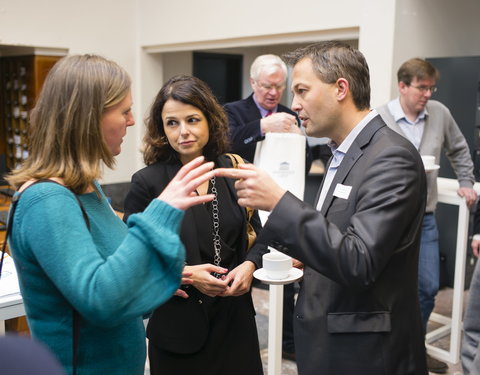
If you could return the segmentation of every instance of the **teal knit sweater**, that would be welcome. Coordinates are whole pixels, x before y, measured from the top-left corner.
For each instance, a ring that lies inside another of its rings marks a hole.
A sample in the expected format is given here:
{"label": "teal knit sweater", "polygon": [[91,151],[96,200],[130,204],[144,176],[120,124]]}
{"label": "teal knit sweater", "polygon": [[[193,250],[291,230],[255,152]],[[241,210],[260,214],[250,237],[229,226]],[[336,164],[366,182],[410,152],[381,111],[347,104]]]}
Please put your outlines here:
{"label": "teal knit sweater", "polygon": [[130,216],[126,225],[116,216],[101,191],[101,200],[94,192],[78,196],[89,214],[90,230],[86,226],[79,204],[71,191],[55,183],[41,183],[28,188],[22,195],[17,206],[10,243],[18,274],[29,325],[33,336],[47,344],[57,356],[67,371],[71,374],[72,352],[72,306],[81,314],[77,374],[132,375],[143,374],[146,354],[144,329],[142,315],[154,309],[171,297],[179,285],[184,261],[185,252],[178,233],[184,213],[155,198],[143,213]]}

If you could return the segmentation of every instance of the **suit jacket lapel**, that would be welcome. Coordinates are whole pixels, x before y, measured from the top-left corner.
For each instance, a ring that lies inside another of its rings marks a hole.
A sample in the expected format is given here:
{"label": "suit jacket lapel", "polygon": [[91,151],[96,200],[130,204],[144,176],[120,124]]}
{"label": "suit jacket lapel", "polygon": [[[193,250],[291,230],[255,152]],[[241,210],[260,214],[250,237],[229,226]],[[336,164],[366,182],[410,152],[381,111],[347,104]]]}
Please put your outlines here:
{"label": "suit jacket lapel", "polygon": [[367,147],[375,133],[382,127],[386,126],[380,116],[380,114],[372,119],[358,135],[350,147],[343,159],[337,171],[328,191],[321,209],[321,214],[326,215],[334,197],[333,193],[338,183],[343,183],[352,168],[363,153],[363,148]]}
{"label": "suit jacket lapel", "polygon": [[247,107],[245,112],[247,115],[248,121],[252,121],[263,118],[253,98],[253,94],[252,94],[247,98],[245,99],[246,107]]}
{"label": "suit jacket lapel", "polygon": [[322,179],[320,187],[318,189],[315,200],[314,201],[314,207],[316,208],[317,205],[320,197],[321,191],[325,182],[325,177],[327,173],[329,167],[332,160],[332,156],[331,156],[328,161],[325,167],[324,171],[324,175]]}
{"label": "suit jacket lapel", "polygon": [[340,165],[330,186],[321,209],[321,214],[326,215],[329,208],[334,198],[333,194],[335,189],[338,184],[343,182],[353,166],[358,159],[363,153],[356,143],[354,142],[350,147],[347,153],[344,157]]}
{"label": "suit jacket lapel", "polygon": [[167,163],[166,166],[166,172],[168,177],[168,181],[170,181],[175,177],[176,173],[180,170],[181,167],[182,166],[176,163]]}
{"label": "suit jacket lapel", "polygon": [[391,123],[391,128],[404,137],[408,139],[408,138],[403,130],[398,124],[395,120]]}

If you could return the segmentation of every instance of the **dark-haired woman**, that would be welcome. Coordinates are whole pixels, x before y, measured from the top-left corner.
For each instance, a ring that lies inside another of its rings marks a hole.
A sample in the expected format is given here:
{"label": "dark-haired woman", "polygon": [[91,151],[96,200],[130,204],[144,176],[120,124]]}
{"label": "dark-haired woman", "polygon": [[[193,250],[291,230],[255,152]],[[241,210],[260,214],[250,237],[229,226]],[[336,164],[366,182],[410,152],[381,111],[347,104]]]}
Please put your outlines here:
{"label": "dark-haired woman", "polygon": [[[186,264],[183,272],[191,273],[191,285],[187,285],[163,306],[154,311],[148,325],[150,370],[152,374],[225,374],[263,374],[253,308],[250,291],[253,272],[259,263],[261,249],[256,245],[248,254],[247,223],[246,210],[238,205],[233,180],[217,177],[205,182],[196,191],[200,196],[209,193],[215,196],[212,202],[187,210],[181,228],[181,237],[186,249]],[[225,153],[228,146],[228,131],[226,115],[207,85],[199,79],[189,76],[176,76],[169,80],[160,90],[151,109],[145,140],[144,162],[148,165],[133,176],[131,189],[125,200],[125,217],[143,210],[184,164],[201,155],[219,167],[232,167],[232,161]],[[256,230],[260,230],[260,222],[256,212],[251,221]]]}

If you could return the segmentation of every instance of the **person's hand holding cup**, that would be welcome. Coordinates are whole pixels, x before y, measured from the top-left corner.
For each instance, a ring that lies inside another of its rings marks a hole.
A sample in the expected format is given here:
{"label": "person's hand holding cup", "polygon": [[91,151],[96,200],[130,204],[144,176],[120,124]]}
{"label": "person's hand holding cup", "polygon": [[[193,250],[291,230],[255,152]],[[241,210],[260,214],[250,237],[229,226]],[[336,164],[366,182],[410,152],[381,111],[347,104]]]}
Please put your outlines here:
{"label": "person's hand holding cup", "polygon": [[263,266],[266,275],[269,279],[274,280],[280,280],[288,278],[291,271],[293,265],[291,257],[282,253],[277,251],[275,251],[264,254],[262,259],[263,261]]}

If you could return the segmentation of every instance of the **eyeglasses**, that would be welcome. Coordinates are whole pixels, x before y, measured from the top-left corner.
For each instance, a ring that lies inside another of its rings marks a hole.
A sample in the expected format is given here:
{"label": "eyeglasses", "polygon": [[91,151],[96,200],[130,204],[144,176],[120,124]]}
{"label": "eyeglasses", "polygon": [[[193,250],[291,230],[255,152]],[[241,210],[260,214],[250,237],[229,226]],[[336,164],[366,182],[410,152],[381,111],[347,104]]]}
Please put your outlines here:
{"label": "eyeglasses", "polygon": [[420,86],[408,85],[410,86],[417,89],[424,94],[428,92],[429,90],[432,94],[435,93],[437,91],[437,87],[435,86]]}
{"label": "eyeglasses", "polygon": [[264,83],[257,81],[255,82],[262,88],[267,91],[269,91],[273,89],[275,89],[278,91],[282,91],[284,88],[285,90],[285,83],[276,85],[274,84]]}

